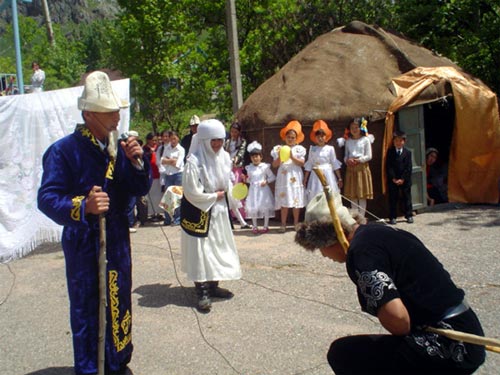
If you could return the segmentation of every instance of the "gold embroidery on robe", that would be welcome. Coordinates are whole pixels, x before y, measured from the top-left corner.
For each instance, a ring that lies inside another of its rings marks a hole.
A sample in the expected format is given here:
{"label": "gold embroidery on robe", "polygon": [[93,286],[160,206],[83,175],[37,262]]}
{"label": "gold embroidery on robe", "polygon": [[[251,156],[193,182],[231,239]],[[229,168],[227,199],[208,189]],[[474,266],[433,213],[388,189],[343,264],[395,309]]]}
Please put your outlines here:
{"label": "gold embroidery on robe", "polygon": [[208,229],[210,212],[205,212],[200,210],[200,215],[199,222],[197,222],[189,221],[188,219],[184,218],[181,223],[184,228],[192,232],[199,233],[207,233]]}
{"label": "gold embroidery on robe", "polygon": [[[87,138],[96,146],[100,148],[99,142],[98,142],[96,138],[92,133],[85,125],[81,124],[79,124],[76,128],[83,136]],[[115,166],[115,162],[114,158],[110,158],[110,160],[107,167],[105,177],[110,180],[114,179],[113,178],[113,174]]]}
{"label": "gold embroidery on robe", "polygon": [[70,213],[71,218],[75,221],[80,221],[81,219],[80,210],[84,196],[77,196],[73,198],[72,199],[72,207]]}
{"label": "gold embroidery on robe", "polygon": [[105,175],[106,179],[112,180],[113,178],[113,174],[115,165],[115,161],[114,158],[111,158],[108,164],[107,170]]}
{"label": "gold embroidery on robe", "polygon": [[96,138],[95,137],[86,126],[82,124],[78,124],[76,128],[83,136],[89,138],[92,143],[96,146],[100,147],[98,142]]}
{"label": "gold embroidery on robe", "polygon": [[[131,341],[131,313],[127,309],[120,323],[120,317],[118,293],[119,288],[117,280],[118,278],[118,273],[115,269],[108,272],[109,292],[109,299],[108,303],[111,311],[111,325],[113,342],[117,352],[119,352],[125,348]],[[120,336],[124,337],[121,340]]]}

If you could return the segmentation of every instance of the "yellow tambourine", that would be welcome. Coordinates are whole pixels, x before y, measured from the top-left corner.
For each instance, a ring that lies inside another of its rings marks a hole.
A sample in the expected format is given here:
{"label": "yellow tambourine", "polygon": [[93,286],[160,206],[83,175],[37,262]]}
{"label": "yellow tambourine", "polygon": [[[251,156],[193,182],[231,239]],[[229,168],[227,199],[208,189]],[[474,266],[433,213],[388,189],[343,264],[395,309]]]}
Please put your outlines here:
{"label": "yellow tambourine", "polygon": [[232,195],[236,200],[240,200],[245,199],[248,193],[248,188],[246,184],[241,182],[236,184],[235,184],[232,190]]}
{"label": "yellow tambourine", "polygon": [[281,147],[280,150],[279,154],[281,162],[284,163],[290,159],[290,155],[291,151],[290,147],[286,145],[285,145]]}

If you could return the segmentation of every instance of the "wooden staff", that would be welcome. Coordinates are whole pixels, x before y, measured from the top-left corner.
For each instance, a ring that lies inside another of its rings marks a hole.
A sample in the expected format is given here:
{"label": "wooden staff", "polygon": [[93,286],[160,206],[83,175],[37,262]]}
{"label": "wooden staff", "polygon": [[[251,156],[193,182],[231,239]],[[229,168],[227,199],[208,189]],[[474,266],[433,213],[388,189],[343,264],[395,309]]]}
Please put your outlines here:
{"label": "wooden staff", "polygon": [[100,247],[99,251],[98,268],[99,294],[99,320],[98,343],[98,375],[104,375],[105,371],[105,341],[106,319],[106,308],[107,304],[106,287],[106,270],[107,266],[106,249],[106,219],[104,214],[99,214],[99,239]]}
{"label": "wooden staff", "polygon": [[[448,329],[443,329],[431,327],[424,329],[428,332],[435,333],[453,340],[460,341],[472,344],[484,346],[485,349],[496,353],[500,353],[500,340],[485,337]],[[312,168],[318,177],[324,189],[325,196],[326,196],[330,212],[337,237],[344,250],[346,253],[349,246],[349,242],[346,238],[336,211],[334,202],[326,179],[322,171],[318,168]]]}
{"label": "wooden staff", "polygon": [[424,329],[428,332],[435,333],[444,336],[453,340],[460,341],[472,344],[484,346],[486,350],[488,350],[500,354],[500,340],[485,337],[453,330],[430,327]]}
{"label": "wooden staff", "polygon": [[327,181],[321,169],[317,168],[313,168],[313,170],[322,184],[323,188],[326,198],[336,234],[338,240],[344,250],[345,253],[347,253],[349,243],[346,237],[343,229],[341,225],[340,220],[337,214],[334,201]]}

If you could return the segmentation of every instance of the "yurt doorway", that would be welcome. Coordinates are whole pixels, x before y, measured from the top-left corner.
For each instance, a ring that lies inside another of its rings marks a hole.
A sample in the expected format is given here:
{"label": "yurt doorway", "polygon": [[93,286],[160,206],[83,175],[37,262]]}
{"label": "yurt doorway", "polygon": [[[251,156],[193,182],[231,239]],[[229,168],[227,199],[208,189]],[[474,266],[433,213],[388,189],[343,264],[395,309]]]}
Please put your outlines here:
{"label": "yurt doorway", "polygon": [[[438,158],[434,166],[433,170],[439,170],[441,175],[440,180],[446,185],[450,149],[453,132],[455,114],[453,98],[449,96],[435,101],[403,108],[397,113],[396,128],[407,133],[407,138],[406,145],[412,152],[412,200],[414,211],[428,206],[427,195],[427,172],[426,150],[433,148],[438,150]],[[442,195],[447,196],[447,187]]]}
{"label": "yurt doorway", "polygon": [[453,97],[450,96],[424,105],[425,137],[425,142],[426,148],[435,148],[439,151],[440,157],[444,163],[448,164],[452,137],[455,117],[455,113]]}
{"label": "yurt doorway", "polygon": [[448,190],[447,186],[448,176],[448,168],[450,156],[450,151],[455,120],[455,110],[453,96],[448,96],[424,105],[425,139],[426,155],[435,150],[438,152],[428,159],[428,163],[433,161],[433,165],[426,165],[426,171],[429,185],[432,185],[430,195],[433,204],[444,203],[448,201]]}
{"label": "yurt doorway", "polygon": [[412,186],[411,190],[413,210],[423,209],[427,204],[427,200],[425,174],[425,134],[424,111],[421,105],[410,107],[405,107],[398,111],[396,119],[395,128],[406,133],[407,138],[405,145],[412,153]]}

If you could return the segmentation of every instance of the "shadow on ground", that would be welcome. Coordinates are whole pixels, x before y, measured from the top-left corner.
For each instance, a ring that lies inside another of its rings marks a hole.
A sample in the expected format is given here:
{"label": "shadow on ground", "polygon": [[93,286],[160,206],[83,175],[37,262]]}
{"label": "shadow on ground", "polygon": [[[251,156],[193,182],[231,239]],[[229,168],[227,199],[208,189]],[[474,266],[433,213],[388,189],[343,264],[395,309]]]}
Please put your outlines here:
{"label": "shadow on ground", "polygon": [[43,369],[28,373],[25,375],[74,375],[73,367],[52,367],[44,369]]}
{"label": "shadow on ground", "polygon": [[195,287],[187,287],[181,286],[171,287],[171,284],[164,284],[156,283],[158,284],[143,285],[135,289],[133,293],[139,294],[138,304],[141,306],[153,308],[160,308],[169,305],[174,305],[182,307],[192,307],[195,299]]}
{"label": "shadow on ground", "polygon": [[[51,367],[49,368],[43,369],[28,373],[25,375],[74,375],[73,367]],[[127,367],[127,368],[123,374],[124,375],[133,375],[133,373],[131,369]]]}
{"label": "shadow on ground", "polygon": [[24,258],[44,254],[48,254],[60,252],[61,256],[63,256],[64,255],[62,250],[61,243],[59,242],[49,242],[38,245],[35,250],[26,255]]}
{"label": "shadow on ground", "polygon": [[[470,230],[476,227],[491,227],[500,226],[500,214],[499,216],[500,206],[496,205],[478,205],[455,203],[448,203],[446,204],[438,205],[425,210],[425,212],[451,212],[456,211],[456,216],[451,215],[446,222],[452,222],[460,224],[462,230]],[[439,222],[430,222],[426,225],[433,226],[439,226],[446,223],[439,220]],[[496,206],[499,206],[499,211],[491,210],[491,208]]]}

